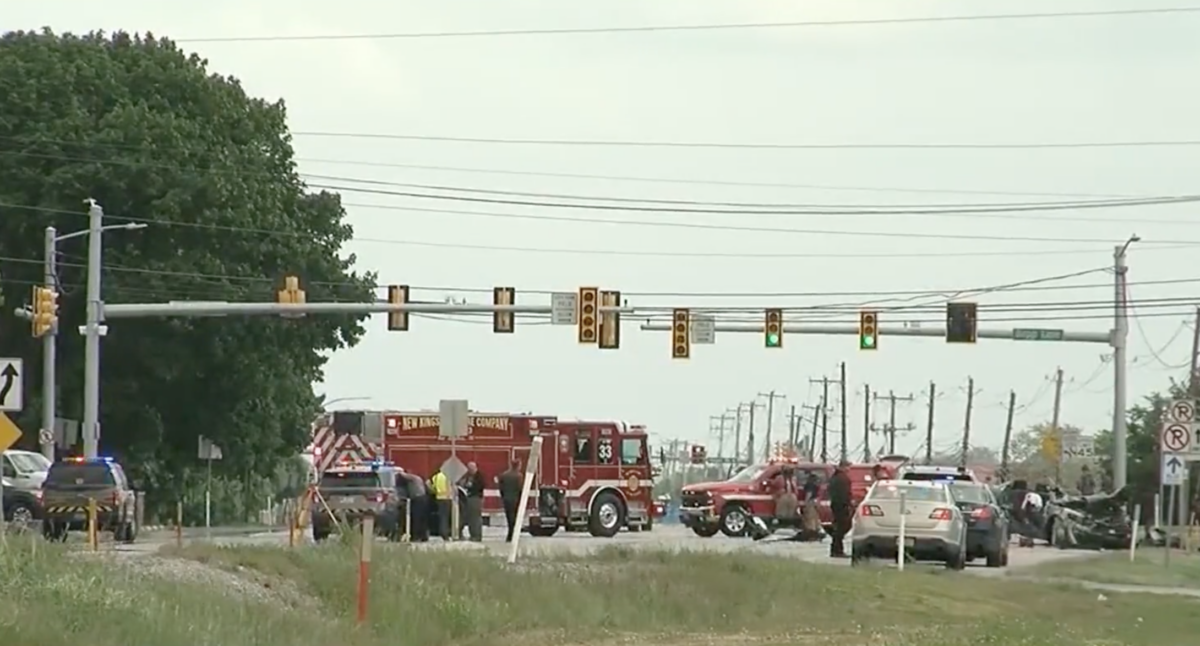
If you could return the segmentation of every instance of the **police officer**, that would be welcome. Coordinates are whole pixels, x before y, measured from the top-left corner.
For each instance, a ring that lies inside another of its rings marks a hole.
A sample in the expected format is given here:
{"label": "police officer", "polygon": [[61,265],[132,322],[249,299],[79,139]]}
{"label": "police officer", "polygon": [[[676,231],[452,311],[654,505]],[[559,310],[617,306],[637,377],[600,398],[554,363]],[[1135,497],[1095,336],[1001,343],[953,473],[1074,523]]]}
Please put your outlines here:
{"label": "police officer", "polygon": [[465,492],[464,524],[467,526],[471,542],[479,542],[483,541],[482,528],[482,514],[485,480],[478,468],[477,462],[468,462],[468,470],[460,480],[459,485]]}
{"label": "police officer", "polygon": [[411,541],[418,542],[428,541],[429,535],[429,529],[428,492],[423,479],[418,475],[410,473],[402,474],[409,507],[407,511],[409,525],[408,529]]}
{"label": "police officer", "polygon": [[523,486],[519,461],[513,460],[506,471],[496,478],[496,483],[498,487],[503,506],[507,524],[506,542],[511,542],[515,532],[520,531],[517,518],[517,513]]}
{"label": "police officer", "polygon": [[837,466],[829,482],[827,490],[833,517],[833,524],[831,534],[831,547],[830,556],[836,558],[843,558],[847,556],[845,552],[844,539],[851,529],[852,517],[853,513],[851,495],[851,482],[848,472],[849,462],[843,459]]}

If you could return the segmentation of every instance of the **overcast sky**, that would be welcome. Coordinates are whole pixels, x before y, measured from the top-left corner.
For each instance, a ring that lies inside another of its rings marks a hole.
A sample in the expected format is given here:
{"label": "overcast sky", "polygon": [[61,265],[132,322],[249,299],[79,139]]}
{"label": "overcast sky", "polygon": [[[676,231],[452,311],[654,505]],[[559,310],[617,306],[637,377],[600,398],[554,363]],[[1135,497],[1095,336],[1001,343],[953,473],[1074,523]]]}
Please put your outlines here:
{"label": "overcast sky", "polygon": [[[185,42],[190,38],[279,35],[321,35],[863,19],[1048,11],[1046,2],[610,0],[606,2],[307,0],[185,2],[40,0],[5,7],[0,28],[122,29],[170,36],[210,60],[212,71],[237,76],[252,95],[287,100],[293,130],[498,138],[808,144],[1015,143],[1199,139],[1200,94],[1191,82],[1200,66],[1200,14],[707,31],[257,42]],[[1145,240],[1129,250],[1131,296],[1137,300],[1189,297],[1197,283],[1141,284],[1197,276],[1200,222],[1192,205],[977,215],[695,215],[474,204],[347,192],[343,198],[359,239],[347,248],[386,282],[422,286],[415,298],[489,300],[492,285],[513,285],[521,303],[549,302],[535,291],[572,291],[584,284],[620,290],[634,307],[787,307],[872,300],[872,295],[768,296],[772,293],[921,291],[954,292],[1110,266],[1114,247],[1135,232]],[[378,316],[360,346],[332,357],[323,390],[331,397],[369,397],[368,407],[400,409],[435,408],[439,398],[469,398],[474,408],[621,419],[646,425],[660,438],[705,439],[711,416],[771,389],[787,396],[775,412],[818,401],[820,388],[809,382],[847,363],[852,447],[861,445],[864,385],[916,396],[917,404],[898,406],[897,421],[924,427],[927,384],[937,383],[936,446],[949,448],[962,433],[968,376],[978,388],[973,426],[978,443],[999,447],[1008,390],[1016,391],[1018,427],[1049,419],[1056,366],[1065,371],[1061,419],[1091,430],[1110,426],[1112,373],[1107,345],[984,341],[975,346],[950,346],[938,339],[882,337],[878,353],[859,352],[853,336],[787,336],[784,350],[764,350],[761,335],[720,334],[716,345],[694,347],[691,361],[671,360],[668,336],[626,323],[619,352],[576,345],[573,330],[519,322],[515,336],[493,336],[489,324],[415,319],[409,333],[389,333]],[[930,150],[830,149],[789,150],[505,145],[300,135],[294,141],[302,173],[368,180],[544,193],[719,202],[888,205],[1050,201],[1194,193],[1200,147]],[[1186,304],[1145,303],[1130,330],[1130,402],[1182,375],[1192,338]],[[979,295],[979,303],[1094,302],[1060,313],[1078,320],[1013,322],[1012,312],[981,328],[1044,327],[1103,332],[1111,327],[1111,274],[1098,273],[1046,285],[1091,287]],[[1057,239],[1053,242],[918,239],[870,235],[893,232]],[[1155,2],[1059,0],[1052,11],[1140,8]],[[777,232],[638,226],[637,221],[772,228]],[[886,326],[939,315],[882,314]],[[916,451],[923,438],[920,430],[901,441],[901,450]],[[408,207],[471,211],[485,215],[415,211]],[[628,178],[667,178],[686,182],[634,181]]]}

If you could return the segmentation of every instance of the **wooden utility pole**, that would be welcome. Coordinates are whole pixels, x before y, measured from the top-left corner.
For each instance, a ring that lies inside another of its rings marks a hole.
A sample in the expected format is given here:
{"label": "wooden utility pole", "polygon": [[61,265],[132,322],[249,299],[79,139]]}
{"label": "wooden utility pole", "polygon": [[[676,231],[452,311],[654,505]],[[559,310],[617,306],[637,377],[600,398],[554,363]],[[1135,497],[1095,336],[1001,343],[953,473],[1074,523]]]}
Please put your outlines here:
{"label": "wooden utility pole", "polygon": [[[896,455],[896,445],[897,433],[899,429],[896,425],[896,408],[897,402],[901,402],[910,403],[914,401],[913,395],[901,396],[896,396],[893,391],[889,391],[887,396],[882,398],[889,402],[889,420],[887,425],[884,430],[884,435],[887,441],[888,454],[892,455]],[[881,398],[877,391],[872,396],[869,392],[867,395],[877,401]],[[912,431],[912,425],[908,424],[903,430],[908,431]]]}
{"label": "wooden utility pole", "polygon": [[933,440],[936,386],[932,380],[929,385],[929,391],[926,432],[925,445],[925,460],[926,464],[932,464],[933,451],[934,447]]}
{"label": "wooden utility pole", "polygon": [[747,464],[754,464],[755,432],[755,410],[757,407],[756,402],[752,401],[749,404],[749,423],[748,438],[746,452]]}
{"label": "wooden utility pole", "polygon": [[734,436],[733,448],[734,462],[737,462],[736,457],[740,454],[741,448],[742,412],[743,404],[739,403],[736,408],[727,410],[727,412],[734,412],[735,417]]}
{"label": "wooden utility pole", "polygon": [[848,427],[847,404],[847,390],[846,365],[844,361],[840,363],[839,373],[841,427],[841,460],[844,461],[848,459]]}
{"label": "wooden utility pole", "polygon": [[[820,425],[821,416],[821,412],[824,402],[819,405],[802,405],[802,408],[807,411],[811,411],[811,428],[808,443],[808,458],[813,461],[818,454],[817,452],[818,440],[818,429]],[[822,462],[827,462],[825,453],[827,449],[824,437],[820,438]]]}
{"label": "wooden utility pole", "polygon": [[764,461],[769,460],[773,449],[772,434],[774,415],[774,401],[777,399],[782,399],[786,397],[775,393],[777,392],[773,390],[768,393],[759,393],[759,397],[764,397],[768,399],[767,408],[767,427],[764,445]]}
{"label": "wooden utility pole", "polygon": [[[1190,362],[1189,383],[1189,399],[1200,399],[1200,307],[1198,307],[1196,313],[1193,329],[1193,342]],[[1196,471],[1190,467],[1195,463],[1187,463],[1188,477],[1193,484],[1193,495],[1190,497],[1186,495],[1187,488],[1183,488],[1180,496],[1179,509],[1182,524],[1191,524],[1189,509],[1192,499],[1200,495],[1200,483],[1196,477]],[[1191,536],[1190,532],[1185,529],[1185,536]]]}
{"label": "wooden utility pole", "polygon": [[864,462],[871,462],[871,456],[870,435],[872,430],[871,419],[871,408],[872,396],[870,386],[865,384],[864,387],[864,429],[863,433],[864,439]]}
{"label": "wooden utility pole", "polygon": [[1002,479],[1008,480],[1009,475],[1008,473],[1009,467],[1011,444],[1011,439],[1015,409],[1016,394],[1015,391],[1010,391],[1008,403],[1005,429],[1000,466]]}
{"label": "wooden utility pole", "polygon": [[716,429],[718,439],[717,456],[719,460],[723,460],[724,454],[727,422],[731,419],[731,415],[727,412],[717,416],[710,416],[710,427],[713,422],[719,423]]}
{"label": "wooden utility pole", "polygon": [[797,406],[793,404],[790,408],[789,415],[789,430],[788,445],[794,450],[798,450],[799,444],[799,430],[801,418],[796,411]]}
{"label": "wooden utility pole", "polygon": [[970,439],[971,423],[973,408],[973,402],[975,391],[973,377],[968,377],[967,399],[960,460],[960,466],[966,467],[970,446]]}
{"label": "wooden utility pole", "polygon": [[823,399],[820,413],[821,417],[821,439],[822,463],[828,463],[828,448],[827,444],[828,440],[827,411],[824,398]]}
{"label": "wooden utility pole", "polygon": [[1061,399],[1064,373],[1060,366],[1055,373],[1055,384],[1051,428],[1052,437],[1056,440],[1057,452],[1055,463],[1055,482],[1061,487],[1062,471],[1064,456],[1063,435],[1060,426]]}
{"label": "wooden utility pole", "polygon": [[[820,379],[809,379],[810,384],[820,383],[822,387],[822,392],[820,408],[821,426],[821,434],[822,462],[827,462],[828,436],[827,420],[828,392],[831,381],[827,376]],[[842,400],[843,411],[845,406],[845,398],[843,395]],[[845,429],[843,426],[843,444],[845,435]],[[843,446],[843,454],[846,448]]]}

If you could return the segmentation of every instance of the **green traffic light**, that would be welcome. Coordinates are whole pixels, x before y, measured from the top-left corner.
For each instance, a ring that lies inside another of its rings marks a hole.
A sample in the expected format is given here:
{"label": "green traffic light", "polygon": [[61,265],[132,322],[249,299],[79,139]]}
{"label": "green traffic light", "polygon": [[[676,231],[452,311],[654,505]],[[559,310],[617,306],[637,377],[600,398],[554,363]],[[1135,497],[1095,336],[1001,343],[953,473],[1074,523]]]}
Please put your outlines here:
{"label": "green traffic light", "polygon": [[873,349],[875,346],[875,337],[873,336],[864,335],[860,337],[860,347],[863,349]]}
{"label": "green traffic light", "polygon": [[780,340],[779,334],[767,334],[767,345],[770,347],[778,347]]}

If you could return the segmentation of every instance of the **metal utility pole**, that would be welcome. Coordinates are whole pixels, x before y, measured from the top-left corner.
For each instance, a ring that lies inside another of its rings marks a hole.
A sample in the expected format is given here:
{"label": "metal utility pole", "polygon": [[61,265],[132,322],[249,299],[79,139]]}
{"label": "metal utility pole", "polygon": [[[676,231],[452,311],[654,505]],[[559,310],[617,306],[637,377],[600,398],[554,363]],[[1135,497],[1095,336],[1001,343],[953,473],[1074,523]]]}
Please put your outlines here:
{"label": "metal utility pole", "polygon": [[89,198],[87,202],[89,207],[88,245],[86,290],[85,357],[84,404],[82,432],[85,458],[97,458],[100,436],[99,412],[100,406],[100,340],[106,331],[103,321],[101,294],[103,210],[97,202]]}
{"label": "metal utility pole", "polygon": [[1114,378],[1113,433],[1113,480],[1114,490],[1119,490],[1127,485],[1127,469],[1128,465],[1126,413],[1127,362],[1128,314],[1127,289],[1127,250],[1132,243],[1140,241],[1140,237],[1133,235],[1125,243],[1114,248],[1114,326],[1111,338],[1111,345],[1113,349]]}
{"label": "metal utility pole", "polygon": [[932,464],[933,451],[934,447],[933,442],[934,418],[936,394],[936,385],[932,380],[929,385],[929,390],[927,419],[925,445],[925,460],[926,464]]}
{"label": "metal utility pole", "polygon": [[[55,442],[54,433],[57,409],[56,348],[56,338],[58,326],[57,320],[43,338],[43,358],[42,391],[43,396],[41,432],[39,436],[40,449],[44,457],[53,462],[55,458]],[[44,287],[57,292],[56,259],[57,253],[56,244],[58,239],[56,230],[53,226],[45,228],[44,249]]]}
{"label": "metal utility pole", "polygon": [[840,404],[841,432],[841,459],[844,461],[848,459],[848,428],[847,405],[847,390],[846,365],[844,361],[840,363],[839,370]]}
{"label": "metal utility pole", "polygon": [[1012,435],[1016,395],[1015,391],[1010,391],[1008,403],[1004,439],[1001,458],[1001,473],[1007,480],[1010,457],[1011,435]]}
{"label": "metal utility pole", "polygon": [[960,460],[960,465],[965,467],[967,463],[968,453],[970,449],[970,438],[971,422],[973,406],[973,400],[975,392],[973,377],[968,377],[967,399]]}
{"label": "metal utility pole", "polygon": [[1054,380],[1055,384],[1051,428],[1052,437],[1056,440],[1057,454],[1055,458],[1055,482],[1061,486],[1063,460],[1064,456],[1063,435],[1060,424],[1061,399],[1063,383],[1063,371],[1060,367],[1056,369]]}
{"label": "metal utility pole", "polygon": [[870,437],[872,429],[871,418],[871,411],[872,393],[869,385],[864,384],[864,420],[863,418],[864,428],[863,434],[864,440],[864,462],[870,462],[871,458],[871,452]]}
{"label": "metal utility pole", "polygon": [[775,400],[785,398],[785,396],[776,394],[776,391],[773,390],[768,393],[759,393],[759,397],[764,397],[768,399],[767,408],[767,427],[764,445],[764,460],[770,459],[772,448],[772,434],[774,415],[774,410],[773,405]]}

